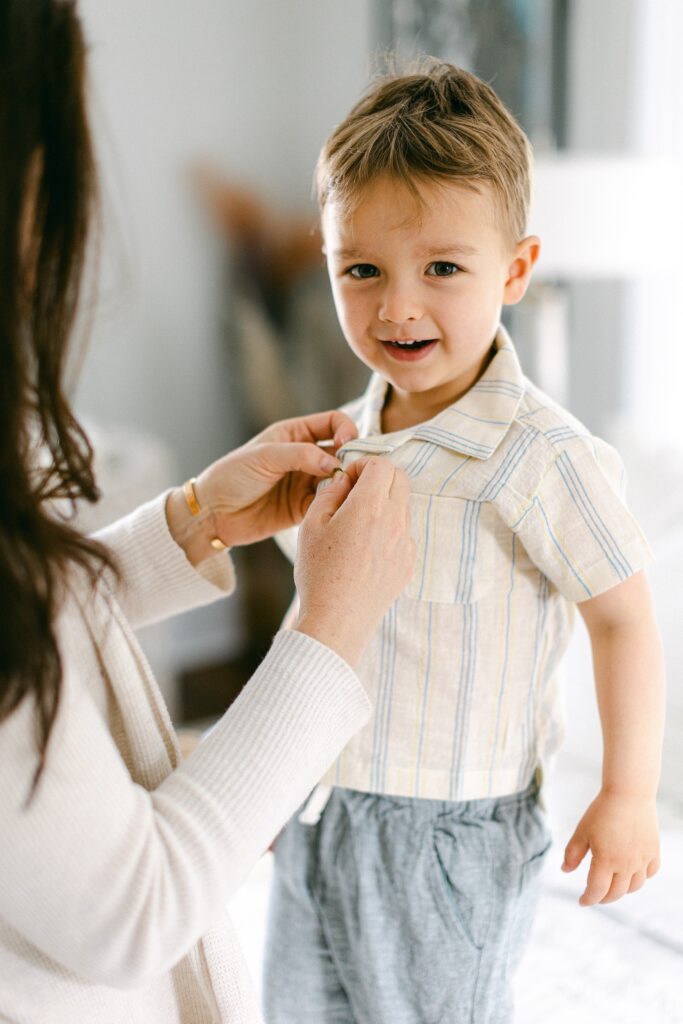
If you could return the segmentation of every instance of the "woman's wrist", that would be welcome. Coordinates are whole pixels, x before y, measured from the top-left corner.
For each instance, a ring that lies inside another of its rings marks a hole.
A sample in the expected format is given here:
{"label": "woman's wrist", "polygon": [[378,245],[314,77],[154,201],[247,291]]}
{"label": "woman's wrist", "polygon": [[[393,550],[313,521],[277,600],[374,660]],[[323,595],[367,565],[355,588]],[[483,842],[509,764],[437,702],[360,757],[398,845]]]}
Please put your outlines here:
{"label": "woman's wrist", "polygon": [[[217,537],[214,521],[215,517],[211,509],[203,508],[199,501],[199,497],[192,482],[188,481],[184,486],[175,488],[169,493],[166,504],[166,518],[169,531],[175,542],[181,547],[190,563],[195,567],[220,550],[227,550],[228,545]],[[194,501],[188,501],[188,488]]]}
{"label": "woman's wrist", "polygon": [[357,630],[347,627],[342,616],[328,616],[311,613],[300,616],[293,628],[297,631],[312,637],[332,650],[347,662],[353,669],[357,667],[370,637],[362,637]]}

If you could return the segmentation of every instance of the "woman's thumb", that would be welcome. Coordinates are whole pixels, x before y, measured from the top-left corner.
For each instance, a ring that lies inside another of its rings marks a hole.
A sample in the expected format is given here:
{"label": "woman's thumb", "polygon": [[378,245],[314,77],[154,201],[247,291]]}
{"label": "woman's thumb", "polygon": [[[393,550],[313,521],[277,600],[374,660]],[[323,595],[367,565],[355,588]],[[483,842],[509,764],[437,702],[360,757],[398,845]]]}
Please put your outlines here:
{"label": "woman's thumb", "polygon": [[339,509],[350,492],[352,485],[349,475],[341,470],[336,470],[331,477],[324,478],[318,486],[315,496],[308,511],[308,515],[313,515],[322,519],[329,520]]}

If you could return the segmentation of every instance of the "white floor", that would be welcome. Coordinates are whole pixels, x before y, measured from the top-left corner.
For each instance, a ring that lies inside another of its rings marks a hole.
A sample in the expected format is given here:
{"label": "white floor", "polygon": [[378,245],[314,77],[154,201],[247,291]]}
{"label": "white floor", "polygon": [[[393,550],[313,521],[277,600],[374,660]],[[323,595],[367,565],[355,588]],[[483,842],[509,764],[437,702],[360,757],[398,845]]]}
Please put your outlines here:
{"label": "white floor", "polygon": [[[583,866],[570,876],[560,872],[563,848],[581,814],[593,796],[594,780],[581,764],[565,756],[547,790],[555,842],[546,866],[545,889],[528,953],[517,977],[517,1024],[683,1024],[683,806],[660,804],[663,858],[660,873],[639,892],[603,908],[580,908],[577,902],[586,872]],[[261,956],[271,868],[270,854],[263,859],[231,903],[231,912],[244,946],[256,985],[260,986]]]}
{"label": "white floor", "polygon": [[517,1017],[519,1024],[642,1024],[683,1024],[683,808],[660,802],[662,865],[660,872],[639,891],[605,907],[581,908],[577,902],[588,867],[583,866],[569,876],[559,870],[564,846],[594,792],[594,779],[580,765],[567,758],[561,761],[548,795],[555,841],[545,872],[545,888],[530,947],[518,976]]}

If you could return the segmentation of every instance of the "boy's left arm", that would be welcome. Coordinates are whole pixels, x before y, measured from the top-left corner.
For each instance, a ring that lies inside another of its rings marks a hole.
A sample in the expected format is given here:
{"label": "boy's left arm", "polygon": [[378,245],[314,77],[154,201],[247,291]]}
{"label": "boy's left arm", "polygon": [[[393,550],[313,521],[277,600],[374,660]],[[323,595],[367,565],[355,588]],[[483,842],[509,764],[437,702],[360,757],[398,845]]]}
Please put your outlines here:
{"label": "boy's left arm", "polygon": [[574,871],[590,850],[591,860],[586,887],[579,901],[584,906],[612,902],[640,888],[659,868],[659,840],[655,797],[659,780],[664,713],[664,671],[662,647],[646,578],[642,571],[604,593],[577,605],[590,634],[599,711],[603,736],[602,788],[583,816],[565,850],[563,870]]}

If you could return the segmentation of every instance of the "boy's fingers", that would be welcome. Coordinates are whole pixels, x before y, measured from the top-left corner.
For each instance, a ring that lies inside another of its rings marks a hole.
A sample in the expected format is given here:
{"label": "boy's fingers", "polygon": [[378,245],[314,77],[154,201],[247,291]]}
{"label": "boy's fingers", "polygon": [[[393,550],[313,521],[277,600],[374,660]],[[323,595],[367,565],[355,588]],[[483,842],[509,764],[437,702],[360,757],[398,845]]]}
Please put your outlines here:
{"label": "boy's fingers", "polygon": [[647,873],[644,869],[643,871],[637,872],[632,876],[628,891],[629,894],[636,892],[643,887],[647,879]]}
{"label": "boy's fingers", "polygon": [[609,891],[612,884],[614,873],[609,867],[598,862],[593,858],[588,875],[586,887],[584,892],[579,900],[580,906],[592,906],[601,902]]}
{"label": "boy's fingers", "polygon": [[589,845],[586,840],[574,835],[566,846],[563,863],[561,867],[563,871],[570,872],[576,869],[583,859],[588,851]]}
{"label": "boy's fingers", "polygon": [[629,890],[631,879],[630,873],[617,872],[613,876],[612,881],[609,889],[607,893],[600,902],[606,904],[614,902],[623,897]]}
{"label": "boy's fingers", "polygon": [[648,865],[646,875],[647,873],[647,878],[651,878],[656,874],[659,869],[660,865],[660,858],[658,857],[651,861]]}

